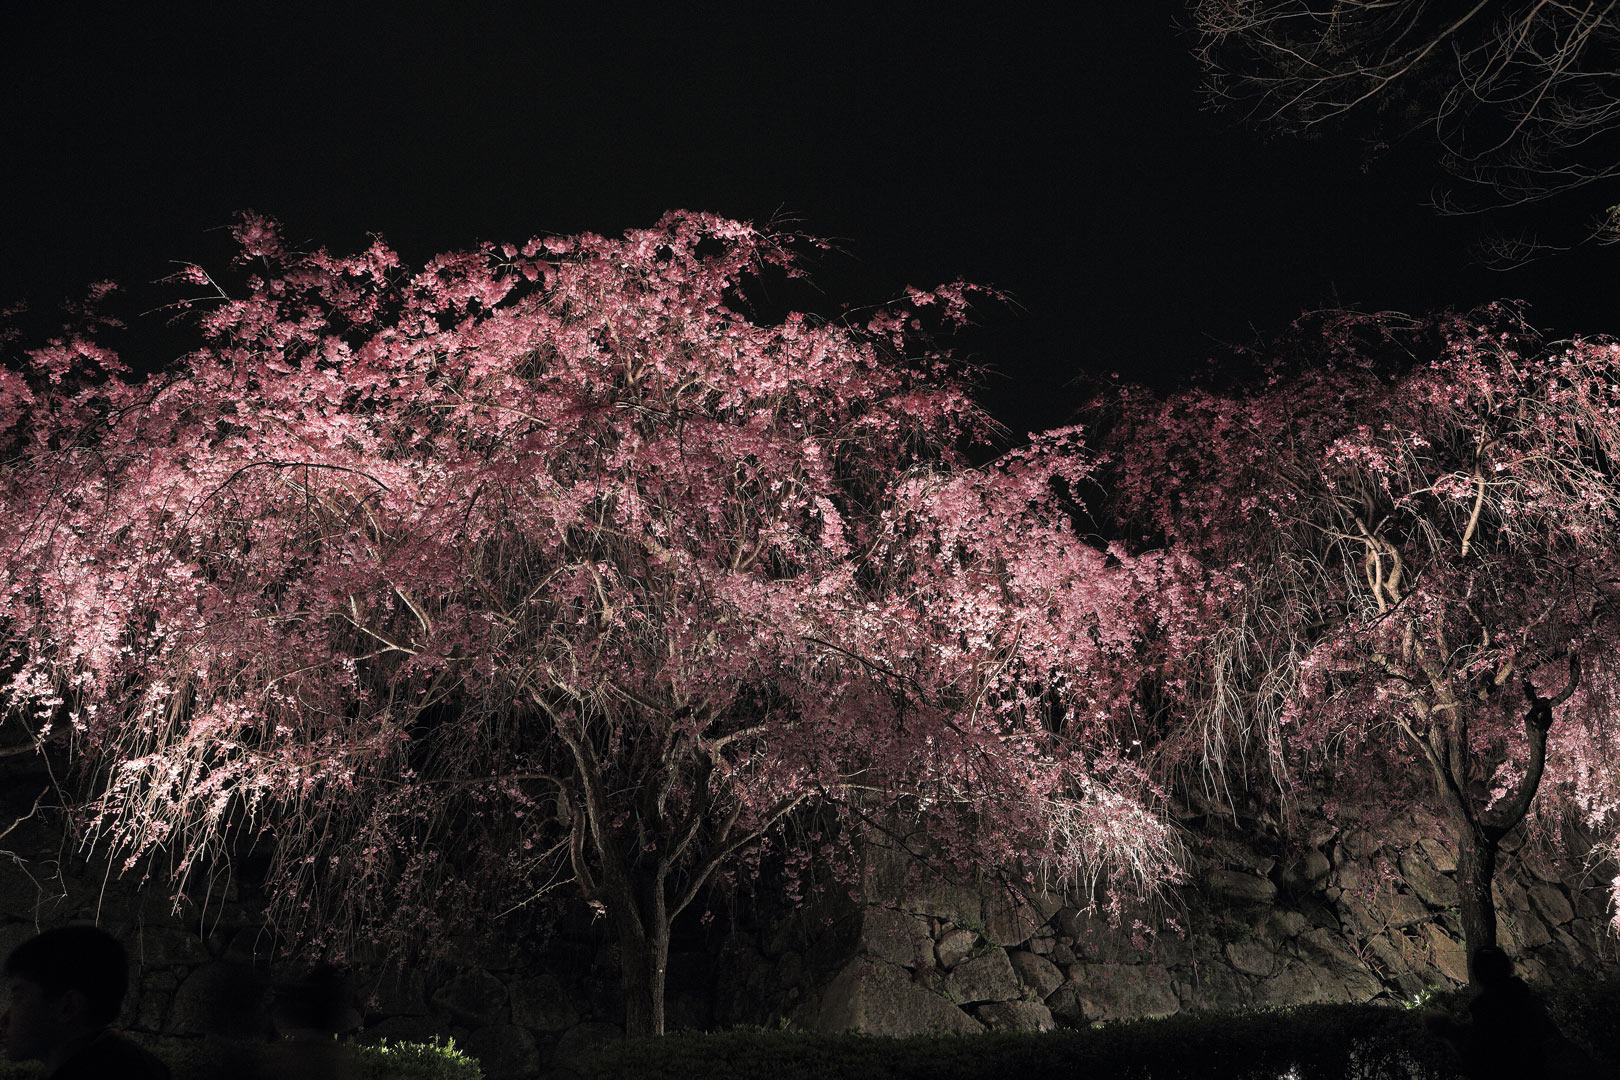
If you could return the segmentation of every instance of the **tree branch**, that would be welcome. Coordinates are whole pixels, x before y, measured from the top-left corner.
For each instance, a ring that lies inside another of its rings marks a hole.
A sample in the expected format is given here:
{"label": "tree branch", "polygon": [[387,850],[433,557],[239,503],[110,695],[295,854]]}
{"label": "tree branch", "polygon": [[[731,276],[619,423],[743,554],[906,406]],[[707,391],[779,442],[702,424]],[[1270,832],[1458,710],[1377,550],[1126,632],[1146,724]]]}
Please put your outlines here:
{"label": "tree branch", "polygon": [[1547,737],[1554,720],[1553,709],[1569,700],[1579,685],[1581,670],[1578,652],[1572,649],[1568,655],[1570,677],[1564,689],[1551,698],[1541,697],[1527,677],[1522,684],[1529,705],[1524,718],[1524,727],[1530,743],[1531,756],[1523,777],[1511,800],[1490,815],[1487,822],[1482,815],[1482,825],[1488,839],[1497,842],[1524,819],[1537,793],[1544,772]]}

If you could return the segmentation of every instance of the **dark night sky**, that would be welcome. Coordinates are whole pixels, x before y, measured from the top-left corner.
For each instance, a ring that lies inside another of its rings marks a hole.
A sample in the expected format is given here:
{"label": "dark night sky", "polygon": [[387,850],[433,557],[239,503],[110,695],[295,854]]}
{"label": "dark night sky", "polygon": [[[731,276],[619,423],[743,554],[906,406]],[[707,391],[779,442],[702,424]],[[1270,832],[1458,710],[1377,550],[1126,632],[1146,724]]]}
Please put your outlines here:
{"label": "dark night sky", "polygon": [[[1167,382],[1235,342],[1331,301],[1411,311],[1513,295],[1532,300],[1537,321],[1559,332],[1620,330],[1603,299],[1613,278],[1609,252],[1560,256],[1505,275],[1468,267],[1465,252],[1477,222],[1435,219],[1421,204],[1429,182],[1417,168],[1383,161],[1366,170],[1349,140],[1267,142],[1199,109],[1194,65],[1171,25],[1176,3],[1139,0],[1063,24],[1044,21],[1055,5],[990,4],[973,15],[952,5],[610,5],[354,4],[341,13],[287,4],[223,4],[106,19],[60,5],[12,6],[0,27],[0,298],[48,307],[86,282],[111,276],[134,287],[136,307],[159,295],[144,286],[182,259],[221,268],[232,250],[220,227],[248,206],[281,218],[293,239],[349,249],[375,230],[413,260],[483,240],[520,240],[540,232],[620,232],[678,206],[762,221],[781,211],[848,250],[817,271],[830,303],[888,300],[902,288],[964,276],[1014,293],[1024,310],[988,310],[965,345],[999,372],[983,400],[1018,430],[1062,424],[1078,398],[1067,382],[1085,371]],[[148,364],[166,349],[154,316],[141,323]]]}

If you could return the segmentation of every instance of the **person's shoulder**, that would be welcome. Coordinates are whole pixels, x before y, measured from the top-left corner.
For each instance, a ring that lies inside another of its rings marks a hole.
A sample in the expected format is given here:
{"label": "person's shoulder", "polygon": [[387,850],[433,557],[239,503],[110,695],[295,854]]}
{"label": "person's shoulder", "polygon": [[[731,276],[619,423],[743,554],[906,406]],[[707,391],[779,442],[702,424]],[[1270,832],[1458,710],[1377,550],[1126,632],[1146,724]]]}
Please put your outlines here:
{"label": "person's shoulder", "polygon": [[171,1080],[171,1072],[161,1060],[132,1040],[118,1032],[108,1031],[66,1062],[50,1076],[49,1080]]}

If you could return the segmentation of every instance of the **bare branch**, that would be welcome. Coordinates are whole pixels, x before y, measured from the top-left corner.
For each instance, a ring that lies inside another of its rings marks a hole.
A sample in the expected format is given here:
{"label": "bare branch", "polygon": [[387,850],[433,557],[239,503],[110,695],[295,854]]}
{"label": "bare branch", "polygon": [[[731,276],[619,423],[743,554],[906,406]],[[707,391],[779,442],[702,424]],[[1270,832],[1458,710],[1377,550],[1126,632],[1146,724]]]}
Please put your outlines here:
{"label": "bare branch", "polygon": [[[1200,37],[1194,53],[1206,72],[1209,101],[1263,127],[1298,132],[1364,114],[1376,133],[1375,150],[1390,140],[1422,132],[1435,143],[1439,165],[1470,193],[1439,192],[1434,205],[1441,213],[1471,213],[1537,203],[1620,175],[1620,20],[1614,2],[1556,3],[1545,0],[1479,1],[1463,9],[1431,0],[1194,0],[1191,24]],[[1488,239],[1499,257],[1521,261],[1546,247],[1540,239]],[[1602,221],[1586,239],[1598,239],[1607,226]]]}

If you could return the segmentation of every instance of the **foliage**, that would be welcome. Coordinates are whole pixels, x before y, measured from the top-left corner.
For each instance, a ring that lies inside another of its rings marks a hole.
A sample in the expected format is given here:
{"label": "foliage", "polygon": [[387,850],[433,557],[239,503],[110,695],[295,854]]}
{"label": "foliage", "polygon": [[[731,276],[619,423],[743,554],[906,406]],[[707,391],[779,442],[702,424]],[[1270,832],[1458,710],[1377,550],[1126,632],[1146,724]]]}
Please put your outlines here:
{"label": "foliage", "polygon": [[1436,1009],[1461,1016],[1471,995],[1467,988],[1447,983],[1443,985],[1431,985],[1425,987],[1410,998],[1402,1001],[1401,1006],[1406,1009],[1421,1012],[1428,1009]]}
{"label": "foliage", "polygon": [[[1154,584],[1168,560],[1099,551],[1076,532],[1070,493],[1088,467],[1074,434],[1058,432],[982,470],[968,469],[960,448],[986,431],[962,368],[927,342],[925,318],[965,319],[970,286],[917,290],[856,325],[750,319],[743,287],[763,273],[799,274],[794,239],[707,215],[676,213],[621,238],[555,237],[440,256],[414,274],[380,241],[356,257],[292,251],[271,221],[248,214],[235,232],[253,272],[239,298],[194,266],[181,277],[209,289],[199,348],[143,383],[127,379],[117,358],[85,333],[57,339],[0,374],[0,438],[7,442],[0,615],[10,717],[40,741],[65,739],[99,771],[90,832],[133,860],[161,850],[177,878],[255,844],[269,855],[273,918],[295,944],[336,955],[363,935],[401,954],[543,901],[568,884],[605,909],[621,942],[633,1027],[657,1027],[669,924],[718,875],[746,870],[798,809],[817,802],[874,823],[891,813],[926,816],[931,842],[951,860],[977,863],[1036,853],[1030,871],[1148,885],[1174,875],[1174,848],[1116,710],[1137,677],[1129,657],[1168,625]],[[810,830],[789,847],[790,866],[838,860],[840,837]]]}
{"label": "foliage", "polygon": [[1620,817],[1620,757],[1615,753],[1620,529],[1620,345],[1601,340],[1544,345],[1511,309],[1419,321],[1393,316],[1331,315],[1278,344],[1252,381],[1226,389],[1198,388],[1160,399],[1126,390],[1114,401],[1110,475],[1119,527],[1137,530],[1138,542],[1177,548],[1209,565],[1223,612],[1208,624],[1200,648],[1187,650],[1171,695],[1183,713],[1167,709],[1164,767],[1199,768],[1214,789],[1262,777],[1284,796],[1333,812],[1354,802],[1374,817],[1419,802],[1448,818],[1461,845],[1464,926],[1472,946],[1492,940],[1489,885],[1498,840],[1527,815],[1546,831],[1568,814],[1614,842]]}
{"label": "foliage", "polygon": [[428,1043],[400,1042],[355,1047],[355,1054],[366,1080],[426,1080],[482,1080],[483,1073],[477,1061],[456,1048],[453,1037],[441,1045],[436,1039]]}

